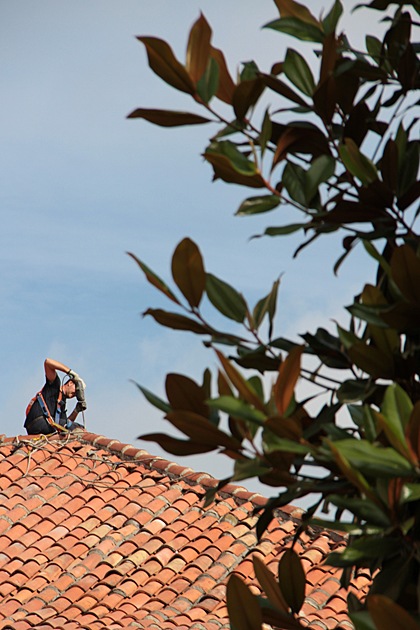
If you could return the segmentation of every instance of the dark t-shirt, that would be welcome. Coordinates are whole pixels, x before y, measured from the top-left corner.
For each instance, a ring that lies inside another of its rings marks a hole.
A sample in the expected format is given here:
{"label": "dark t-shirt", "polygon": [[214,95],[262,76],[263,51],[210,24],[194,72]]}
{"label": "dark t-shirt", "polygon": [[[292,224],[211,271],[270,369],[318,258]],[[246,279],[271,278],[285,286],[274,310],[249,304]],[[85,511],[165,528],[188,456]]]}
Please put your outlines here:
{"label": "dark t-shirt", "polygon": [[[57,402],[61,385],[60,379],[57,375],[54,381],[51,383],[47,380],[41,391],[42,395],[51,415],[53,420],[56,421],[55,417],[57,406]],[[32,420],[40,416],[44,416],[38,400],[35,400],[25,420],[25,425]],[[67,416],[65,404],[65,398],[63,397],[60,407],[61,407],[59,424],[65,427],[67,420]]]}

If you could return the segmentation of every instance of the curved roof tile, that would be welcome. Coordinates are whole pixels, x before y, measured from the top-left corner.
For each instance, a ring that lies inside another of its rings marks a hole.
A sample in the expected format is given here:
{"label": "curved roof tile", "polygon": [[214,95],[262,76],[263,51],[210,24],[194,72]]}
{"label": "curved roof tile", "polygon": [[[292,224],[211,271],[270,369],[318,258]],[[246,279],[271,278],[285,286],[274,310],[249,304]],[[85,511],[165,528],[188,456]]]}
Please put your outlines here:
{"label": "curved roof tile", "polygon": [[[132,628],[168,630],[222,630],[230,628],[224,601],[227,576],[234,570],[259,592],[251,560],[253,554],[259,554],[274,573],[282,551],[292,540],[301,522],[301,510],[289,507],[279,510],[260,542],[256,540],[254,507],[262,507],[267,499],[234,485],[226,486],[209,507],[203,508],[204,491],[218,484],[211,476],[151,455],[145,451],[96,434],[83,432],[57,436],[0,436],[0,630],[59,629],[68,630],[86,628],[93,630]],[[298,548],[307,573],[308,585],[301,619],[313,630],[352,627],[346,616],[346,593],[340,588],[338,571],[323,564],[326,554],[343,546],[344,538],[336,532],[311,530],[301,536]],[[358,588],[368,588],[368,575],[358,578]]]}

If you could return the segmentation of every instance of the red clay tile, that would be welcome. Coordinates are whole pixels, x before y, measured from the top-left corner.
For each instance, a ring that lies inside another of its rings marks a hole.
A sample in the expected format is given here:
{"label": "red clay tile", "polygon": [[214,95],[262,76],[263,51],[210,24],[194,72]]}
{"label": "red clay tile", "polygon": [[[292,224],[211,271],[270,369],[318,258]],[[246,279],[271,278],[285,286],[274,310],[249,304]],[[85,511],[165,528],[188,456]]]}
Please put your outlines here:
{"label": "red clay tile", "polygon": [[[0,620],[6,611],[16,623],[48,628],[103,630],[141,626],[153,630],[219,630],[229,626],[224,598],[227,575],[234,568],[257,591],[249,550],[258,554],[275,574],[280,553],[291,541],[301,521],[301,511],[289,505],[282,509],[257,546],[255,537],[253,507],[264,505],[265,499],[242,488],[227,486],[208,509],[203,509],[204,489],[217,483],[209,476],[104,437],[86,432],[34,442],[27,436],[17,438],[18,450],[12,455],[13,439],[4,438],[0,446],[0,501],[0,594],[3,598]],[[308,570],[308,597],[304,606],[310,626],[331,630],[335,619],[345,628],[345,602],[339,589],[339,571],[322,565],[325,555],[344,541],[340,535],[325,532],[314,537],[303,535],[297,547]],[[369,576],[361,575],[354,583],[365,592],[369,585]],[[32,478],[24,477],[29,461]]]}

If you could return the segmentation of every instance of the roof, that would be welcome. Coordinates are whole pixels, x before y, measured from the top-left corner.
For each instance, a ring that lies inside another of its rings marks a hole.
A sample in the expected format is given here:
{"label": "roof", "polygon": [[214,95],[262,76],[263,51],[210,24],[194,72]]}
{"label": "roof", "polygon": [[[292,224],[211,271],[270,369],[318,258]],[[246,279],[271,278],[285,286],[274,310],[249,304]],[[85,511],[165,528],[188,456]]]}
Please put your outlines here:
{"label": "roof", "polygon": [[[265,503],[265,498],[234,485],[226,486],[212,505],[203,510],[203,494],[217,483],[210,475],[198,473],[129,445],[91,433],[83,432],[64,436],[40,436],[0,437],[0,630],[102,629],[145,628],[160,630],[218,630],[230,628],[224,599],[227,576],[234,570],[259,592],[253,571],[252,555],[258,553],[274,574],[282,551],[289,544],[301,522],[301,510],[290,507],[280,510],[259,544],[256,539],[254,508]],[[295,548],[300,554],[307,573],[308,585],[302,616],[311,629],[352,628],[346,616],[346,592],[340,588],[338,570],[321,564],[326,554],[343,546],[344,537],[329,531],[315,530],[303,535]],[[369,582],[368,575],[360,575],[353,585],[359,591],[365,589]]]}

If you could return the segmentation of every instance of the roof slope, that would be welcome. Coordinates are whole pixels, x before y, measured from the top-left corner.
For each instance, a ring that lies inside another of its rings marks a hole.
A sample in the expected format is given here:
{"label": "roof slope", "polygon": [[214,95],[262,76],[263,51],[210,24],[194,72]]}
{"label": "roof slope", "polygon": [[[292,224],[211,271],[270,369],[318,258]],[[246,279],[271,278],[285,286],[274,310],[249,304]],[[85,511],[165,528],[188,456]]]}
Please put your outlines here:
{"label": "roof slope", "polygon": [[[64,436],[0,438],[0,630],[55,629],[114,629],[127,628],[219,630],[230,627],[224,601],[226,577],[234,570],[251,584],[255,582],[251,557],[258,552],[274,573],[280,552],[291,540],[300,522],[301,511],[288,508],[279,511],[259,545],[256,540],[252,510],[266,500],[237,486],[228,486],[206,510],[202,508],[205,489],[216,484],[212,477],[150,455],[144,451],[88,432]],[[319,531],[302,537],[297,547],[307,571],[309,587],[303,613],[311,629],[324,630],[338,626],[352,628],[345,615],[346,593],[340,589],[338,571],[320,564],[326,553],[341,546],[344,540],[337,534]],[[360,590],[367,586],[368,576],[360,576],[355,586]]]}

